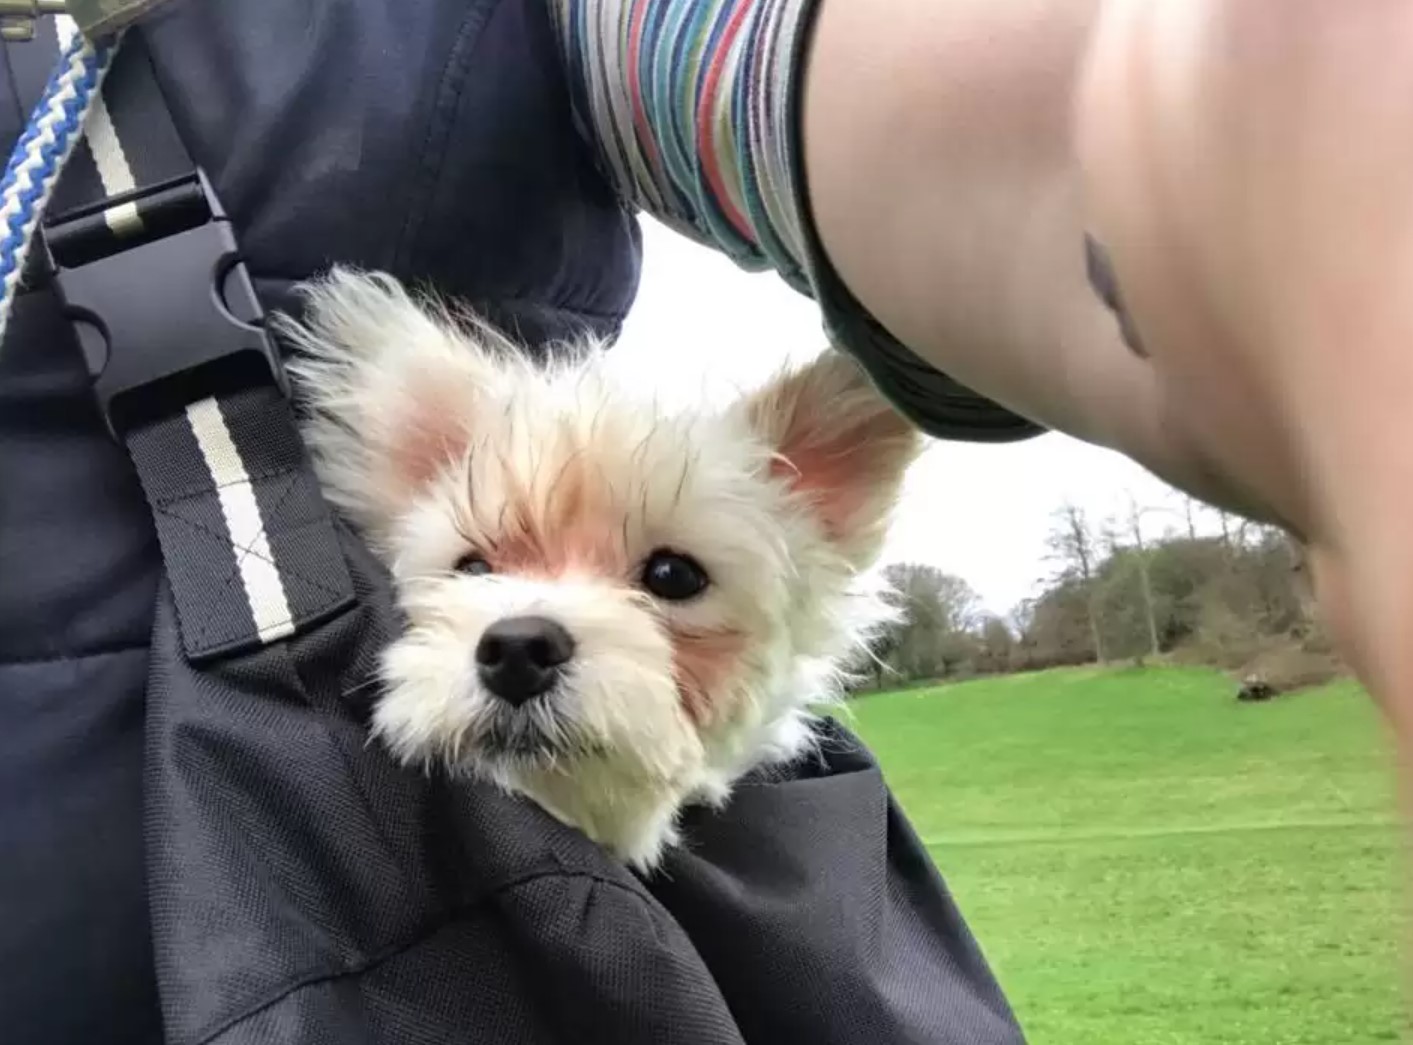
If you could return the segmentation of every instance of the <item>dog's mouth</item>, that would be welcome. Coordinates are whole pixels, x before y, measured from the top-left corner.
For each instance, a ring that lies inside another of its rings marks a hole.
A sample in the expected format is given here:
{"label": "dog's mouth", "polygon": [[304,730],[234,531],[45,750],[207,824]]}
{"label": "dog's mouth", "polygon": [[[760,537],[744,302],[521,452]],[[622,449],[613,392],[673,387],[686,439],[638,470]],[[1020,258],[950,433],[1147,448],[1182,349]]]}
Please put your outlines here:
{"label": "dog's mouth", "polygon": [[[479,747],[488,755],[535,761],[556,757],[567,753],[567,739],[555,721],[557,717],[552,708],[523,705],[517,709],[507,706],[496,708],[479,738]],[[549,704],[544,698],[536,698],[532,703]]]}
{"label": "dog's mouth", "polygon": [[592,754],[598,747],[586,738],[570,717],[558,707],[558,693],[552,691],[517,706],[499,703],[488,709],[477,731],[474,747],[475,757],[486,758],[508,766],[540,767],[558,764]]}

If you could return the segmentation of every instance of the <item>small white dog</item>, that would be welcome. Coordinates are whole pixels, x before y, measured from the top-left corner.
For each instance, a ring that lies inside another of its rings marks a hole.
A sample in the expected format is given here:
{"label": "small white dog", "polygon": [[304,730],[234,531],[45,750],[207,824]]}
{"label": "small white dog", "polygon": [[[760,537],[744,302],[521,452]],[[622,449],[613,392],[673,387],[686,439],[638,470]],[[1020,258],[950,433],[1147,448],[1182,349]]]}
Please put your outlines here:
{"label": "small white dog", "polygon": [[668,413],[612,378],[594,344],[550,365],[537,364],[483,323],[409,296],[391,277],[337,271],[308,287],[304,321],[279,323],[302,357],[290,368],[309,412],[303,429],[323,484],[390,567],[409,629],[386,651],[373,731],[404,762],[447,764],[529,797],[639,869],[651,869],[677,837],[676,817],[687,802],[721,803],[735,780],[753,767],[796,757],[811,741],[808,708],[835,692],[837,669],[889,610],[864,571],[874,563],[904,473],[921,441],[848,358],[831,351],[724,410]]}

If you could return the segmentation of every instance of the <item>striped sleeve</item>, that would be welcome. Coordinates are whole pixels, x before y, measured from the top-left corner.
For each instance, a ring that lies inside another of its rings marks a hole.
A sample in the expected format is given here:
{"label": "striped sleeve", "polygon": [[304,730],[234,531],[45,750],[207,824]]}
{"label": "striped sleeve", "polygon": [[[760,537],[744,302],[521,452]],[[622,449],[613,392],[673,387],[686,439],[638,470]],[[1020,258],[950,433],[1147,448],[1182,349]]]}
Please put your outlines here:
{"label": "striped sleeve", "polygon": [[851,293],[831,266],[809,216],[800,133],[801,74],[813,17],[823,0],[548,0],[563,56],[572,106],[582,134],[592,145],[608,181],[626,204],[727,255],[745,269],[774,269],[791,287],[816,299],[828,338],[862,364],[882,394],[923,430],[937,437],[1000,443],[1034,436],[1042,429],[954,382],[894,338]]}
{"label": "striped sleeve", "polygon": [[794,71],[815,0],[551,0],[576,113],[616,190],[626,201],[688,236],[721,251],[747,269],[775,268],[795,289],[811,292],[805,273],[803,223],[793,185],[799,168],[792,114]]}

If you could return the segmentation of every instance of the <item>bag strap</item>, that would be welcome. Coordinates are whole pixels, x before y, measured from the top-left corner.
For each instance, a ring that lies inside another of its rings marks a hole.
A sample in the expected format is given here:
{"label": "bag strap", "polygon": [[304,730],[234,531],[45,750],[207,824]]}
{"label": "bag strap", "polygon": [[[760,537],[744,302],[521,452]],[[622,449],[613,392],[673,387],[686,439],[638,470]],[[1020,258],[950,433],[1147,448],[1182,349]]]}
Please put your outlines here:
{"label": "bag strap", "polygon": [[102,215],[111,235],[99,237],[101,246],[112,253],[122,249],[125,237],[141,233],[142,220],[161,211],[164,197],[157,189],[189,179],[196,167],[173,123],[172,116],[159,89],[145,42],[140,32],[127,33],[85,125],[84,134],[56,188],[44,222],[48,228],[70,224],[76,215],[103,201],[133,197],[135,202],[117,205],[117,211]]}
{"label": "bag strap", "polygon": [[[106,423],[130,455],[152,513],[188,659],[196,662],[239,654],[296,635],[351,606],[355,593],[327,507],[295,426],[278,353],[262,325],[264,317],[230,223],[207,176],[192,160],[172,119],[140,30],[128,30],[42,220],[42,234],[52,282],[75,329]],[[14,73],[44,65],[22,49],[47,50],[51,67],[73,23],[41,17],[32,41],[7,43]],[[38,98],[42,88],[31,81],[23,90]]]}

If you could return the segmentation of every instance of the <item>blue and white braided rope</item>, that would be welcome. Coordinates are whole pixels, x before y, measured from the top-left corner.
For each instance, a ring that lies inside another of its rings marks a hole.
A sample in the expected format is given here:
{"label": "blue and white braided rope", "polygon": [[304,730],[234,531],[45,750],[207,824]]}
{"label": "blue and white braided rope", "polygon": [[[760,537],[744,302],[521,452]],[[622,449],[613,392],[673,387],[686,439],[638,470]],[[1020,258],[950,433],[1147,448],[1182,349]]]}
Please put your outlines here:
{"label": "blue and white braided rope", "polygon": [[83,134],[85,124],[117,48],[117,37],[95,44],[77,32],[61,34],[61,57],[12,152],[0,185],[0,342],[2,342],[36,230],[63,168]]}

